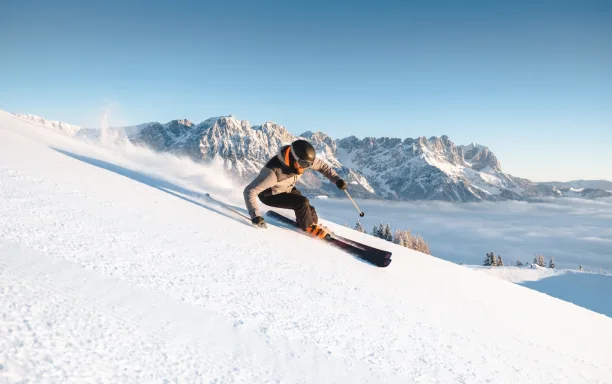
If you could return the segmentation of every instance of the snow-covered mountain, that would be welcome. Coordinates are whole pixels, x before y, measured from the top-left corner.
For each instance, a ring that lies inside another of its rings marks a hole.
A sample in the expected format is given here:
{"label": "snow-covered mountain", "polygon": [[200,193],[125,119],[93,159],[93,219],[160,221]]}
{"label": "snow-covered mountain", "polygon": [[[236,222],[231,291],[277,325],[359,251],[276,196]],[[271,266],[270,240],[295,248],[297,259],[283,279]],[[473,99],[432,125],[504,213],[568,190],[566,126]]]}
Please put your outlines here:
{"label": "snow-covered mountain", "polygon": [[222,116],[208,119],[200,124],[194,125],[186,120],[174,121],[167,124],[151,123],[137,134],[130,137],[133,142],[146,145],[157,150],[187,155],[197,161],[219,161],[229,170],[234,171],[236,176],[243,179],[253,175],[276,153],[283,144],[289,142],[295,138],[286,128],[271,122],[256,126],[251,126],[248,121],[239,120],[232,116]]}
{"label": "snow-covered mountain", "polygon": [[[251,125],[247,120],[240,120],[232,116],[212,117],[196,125],[187,119],[174,120],[164,124],[157,122],[141,124],[137,126],[107,129],[104,133],[113,139],[126,138],[137,144],[147,146],[155,150],[188,156],[196,161],[221,163],[227,169],[232,171],[236,179],[245,181],[253,177],[269,159],[278,152],[279,147],[301,137],[310,140],[316,148],[319,156],[329,162],[351,185],[351,192],[356,197],[401,200],[490,201],[526,199],[545,196],[594,198],[612,196],[610,192],[603,189],[592,188],[579,190],[543,183],[537,183],[504,173],[500,162],[492,151],[485,146],[474,143],[467,145],[455,145],[448,136],[408,138],[368,137],[360,139],[354,136],[336,140],[322,132],[305,132],[297,136],[290,133],[287,128],[270,121],[262,125]],[[321,194],[340,196],[340,192],[319,174],[307,173],[303,178],[301,187],[307,194]],[[32,121],[51,127],[72,127],[62,129],[77,136],[93,138],[102,134],[97,130],[87,130],[57,122],[45,122],[42,118],[30,117]]]}
{"label": "snow-covered mountain", "polygon": [[566,182],[558,182],[554,181],[550,182],[541,182],[538,184],[554,187],[561,190],[571,190],[574,192],[583,192],[588,193],[593,190],[599,190],[612,191],[612,181],[604,180],[573,180]]}
{"label": "snow-covered mountain", "polygon": [[347,166],[357,169],[363,174],[380,196],[392,199],[418,199],[462,201],[517,199],[533,194],[533,183],[503,173],[498,160],[486,147],[473,145],[464,147],[455,145],[447,136],[426,138],[425,137],[401,139],[395,138],[367,138],[360,140],[353,136],[338,141],[340,161]]}
{"label": "snow-covered mountain", "polygon": [[38,116],[30,114],[13,114],[21,119],[40,125],[66,135],[71,136],[75,136],[83,129],[79,126],[73,125],[58,121],[48,120]]}
{"label": "snow-covered mountain", "polygon": [[[196,160],[205,161],[220,161],[240,178],[245,180],[254,176],[270,157],[276,154],[280,146],[300,137],[310,140],[314,145],[319,156],[330,163],[352,186],[352,192],[355,197],[409,200],[419,199],[457,201],[467,201],[521,199],[540,196],[576,196],[573,192],[538,184],[503,172],[499,160],[489,148],[474,143],[464,146],[454,144],[447,136],[415,139],[381,138],[367,138],[360,140],[353,136],[336,141],[324,132],[306,132],[296,136],[292,134],[283,126],[270,122],[252,127],[248,121],[239,120],[231,115],[209,119],[197,125],[190,125],[182,129],[171,128],[177,125],[176,121],[166,124],[153,123],[131,138],[135,142],[144,144],[159,150],[185,154]],[[302,187],[308,194],[342,195],[320,175],[308,173],[303,179]],[[612,195],[605,191],[592,191],[581,196],[590,198]]]}
{"label": "snow-covered mountain", "polygon": [[553,187],[547,186],[550,189],[552,196],[565,197],[583,198],[592,199],[612,196],[612,191],[602,190],[604,189],[583,188],[563,187],[551,186]]}
{"label": "snow-covered mountain", "polygon": [[194,124],[185,118],[180,120],[174,120],[165,124],[161,124],[156,122],[144,124],[136,127],[128,127],[127,132],[133,132],[130,136],[133,141],[145,143],[149,147],[155,150],[160,151],[167,150],[180,142],[182,138],[185,138],[193,132]]}

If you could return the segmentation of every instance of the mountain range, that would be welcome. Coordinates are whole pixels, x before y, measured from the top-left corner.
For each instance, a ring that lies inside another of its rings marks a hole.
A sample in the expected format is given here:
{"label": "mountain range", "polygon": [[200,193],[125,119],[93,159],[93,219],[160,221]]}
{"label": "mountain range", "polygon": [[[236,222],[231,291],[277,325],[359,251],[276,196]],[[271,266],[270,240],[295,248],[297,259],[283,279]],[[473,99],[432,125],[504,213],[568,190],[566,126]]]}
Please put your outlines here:
{"label": "mountain range", "polygon": [[[270,157],[275,155],[281,146],[302,137],[313,143],[319,157],[331,164],[350,185],[351,194],[356,197],[395,200],[438,200],[462,202],[512,200],[527,200],[542,197],[570,197],[593,198],[612,196],[612,181],[535,182],[504,173],[500,162],[490,149],[480,144],[456,145],[447,136],[410,138],[368,137],[362,139],[352,136],[336,140],[322,132],[307,132],[297,135],[292,134],[283,126],[270,121],[260,125],[254,125],[230,115],[210,118],[196,125],[187,119],[174,120],[164,124],[155,122],[126,127],[102,129],[88,129],[60,122],[46,120],[35,115],[16,115],[22,118],[70,136],[99,140],[129,140],[134,144],[146,146],[158,151],[187,156],[198,162],[219,161],[238,181],[245,182],[255,176]],[[307,172],[300,182],[300,188],[308,195],[340,196],[341,192],[316,172]]]}

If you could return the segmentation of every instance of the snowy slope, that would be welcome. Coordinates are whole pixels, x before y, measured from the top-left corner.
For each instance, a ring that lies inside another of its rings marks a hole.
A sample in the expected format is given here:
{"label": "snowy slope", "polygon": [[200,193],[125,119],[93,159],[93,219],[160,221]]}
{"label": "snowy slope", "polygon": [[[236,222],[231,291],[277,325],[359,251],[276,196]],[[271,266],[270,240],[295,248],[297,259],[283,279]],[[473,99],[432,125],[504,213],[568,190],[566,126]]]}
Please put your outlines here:
{"label": "snowy slope", "polygon": [[506,280],[515,283],[521,283],[529,281],[537,281],[542,279],[556,276],[567,273],[567,270],[560,270],[540,267],[533,264],[528,264],[528,266],[518,267],[510,266],[488,267],[476,265],[470,265],[466,267]]}
{"label": "snowy slope", "polygon": [[[180,158],[162,157],[136,148],[98,147],[38,129],[32,125],[0,111],[0,351],[0,381],[198,382],[375,383],[486,383],[583,383],[612,382],[612,319],[518,285],[391,244],[384,244],[395,253],[392,266],[382,270],[358,261],[336,249],[281,228],[255,229],[240,218],[207,203],[201,196],[206,190],[241,208],[240,193],[217,171]],[[328,222],[337,231],[378,245],[381,241]]]}
{"label": "snowy slope", "polygon": [[28,114],[15,114],[18,118],[35,123],[38,125],[43,126],[47,128],[52,129],[66,135],[70,136],[74,136],[78,134],[82,129],[81,127],[63,122],[57,121],[48,120],[36,115]]}

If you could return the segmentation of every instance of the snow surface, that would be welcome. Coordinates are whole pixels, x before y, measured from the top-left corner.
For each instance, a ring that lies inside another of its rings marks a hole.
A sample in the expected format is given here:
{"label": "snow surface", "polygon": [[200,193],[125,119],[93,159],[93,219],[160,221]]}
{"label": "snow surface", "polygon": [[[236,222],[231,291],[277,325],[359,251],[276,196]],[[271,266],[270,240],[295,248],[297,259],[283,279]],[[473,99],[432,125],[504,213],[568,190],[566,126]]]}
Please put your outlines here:
{"label": "snow surface", "polygon": [[565,274],[568,270],[562,270],[540,267],[536,265],[517,267],[510,266],[492,267],[488,267],[475,265],[468,267],[514,283],[520,283],[528,281],[537,281],[546,278],[563,274]]}
{"label": "snow surface", "polygon": [[520,267],[505,266],[497,267],[469,266],[468,267],[508,281],[522,284],[522,285],[557,298],[567,301],[605,315],[612,318],[612,300],[609,299],[609,295],[612,290],[612,275],[604,273],[562,269],[552,269],[533,265]]}
{"label": "snow surface", "polygon": [[[255,229],[240,217],[207,202],[202,195],[206,190],[243,210],[239,192],[217,169],[202,167],[187,160],[154,154],[138,148],[94,146],[41,129],[0,111],[0,368],[0,382],[99,382],[330,383],[493,383],[612,383],[612,319],[558,299],[461,266],[388,243],[383,245],[394,252],[394,262],[386,269],[375,268],[325,244],[281,228]],[[342,234],[379,245],[383,241],[330,222],[325,223]]]}
{"label": "snow surface", "polygon": [[73,136],[77,134],[82,128],[78,126],[58,121],[47,120],[41,117],[35,115],[29,114],[15,114],[15,116],[19,118],[24,120],[33,122],[37,124],[57,131],[61,133],[66,135]]}

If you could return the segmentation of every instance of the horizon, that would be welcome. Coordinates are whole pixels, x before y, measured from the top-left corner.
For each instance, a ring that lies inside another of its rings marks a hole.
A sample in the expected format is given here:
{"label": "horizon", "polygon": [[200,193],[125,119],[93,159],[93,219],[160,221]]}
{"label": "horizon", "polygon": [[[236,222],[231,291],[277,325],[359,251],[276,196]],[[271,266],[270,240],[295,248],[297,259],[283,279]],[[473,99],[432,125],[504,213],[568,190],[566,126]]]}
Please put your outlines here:
{"label": "horizon", "polygon": [[128,3],[112,1],[101,4],[80,4],[61,0],[53,4],[37,1],[0,6],[0,47],[6,59],[0,62],[0,109],[86,127],[138,125],[149,122],[168,122],[180,116],[199,123],[209,117],[230,115],[257,125],[272,120],[295,134],[321,131],[332,137],[427,137],[447,135],[455,144],[480,143],[497,155],[506,173],[536,181],[612,180],[612,153],[607,149],[612,141],[612,24],[612,3],[597,0],[578,3],[547,1],[532,4],[524,0],[503,5],[479,1],[462,2],[440,1],[424,4],[386,1],[375,6],[362,2],[311,2],[307,5],[272,2],[259,3],[205,4],[182,1],[167,5],[138,1]]}

